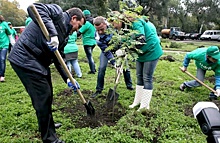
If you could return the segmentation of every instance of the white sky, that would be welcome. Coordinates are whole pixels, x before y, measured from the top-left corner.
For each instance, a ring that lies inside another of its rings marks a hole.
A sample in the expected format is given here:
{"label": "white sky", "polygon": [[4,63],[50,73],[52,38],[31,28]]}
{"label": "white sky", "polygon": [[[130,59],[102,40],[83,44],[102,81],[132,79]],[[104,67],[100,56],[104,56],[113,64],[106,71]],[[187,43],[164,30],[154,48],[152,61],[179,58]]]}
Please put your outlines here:
{"label": "white sky", "polygon": [[[27,11],[27,7],[36,1],[37,0],[15,0],[18,1],[20,5],[20,9],[23,9],[26,13]],[[11,0],[9,1],[14,1],[12,0]]]}

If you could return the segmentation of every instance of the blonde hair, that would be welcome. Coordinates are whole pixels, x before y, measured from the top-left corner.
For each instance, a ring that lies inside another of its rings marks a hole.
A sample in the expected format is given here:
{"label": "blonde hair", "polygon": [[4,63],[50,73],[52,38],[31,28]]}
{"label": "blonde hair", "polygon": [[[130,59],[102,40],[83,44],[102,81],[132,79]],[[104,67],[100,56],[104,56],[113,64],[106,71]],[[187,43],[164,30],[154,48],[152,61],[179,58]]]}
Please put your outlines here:
{"label": "blonde hair", "polygon": [[102,23],[106,23],[106,21],[104,17],[100,16],[99,16],[95,18],[94,17],[93,24],[96,26],[98,26]]}

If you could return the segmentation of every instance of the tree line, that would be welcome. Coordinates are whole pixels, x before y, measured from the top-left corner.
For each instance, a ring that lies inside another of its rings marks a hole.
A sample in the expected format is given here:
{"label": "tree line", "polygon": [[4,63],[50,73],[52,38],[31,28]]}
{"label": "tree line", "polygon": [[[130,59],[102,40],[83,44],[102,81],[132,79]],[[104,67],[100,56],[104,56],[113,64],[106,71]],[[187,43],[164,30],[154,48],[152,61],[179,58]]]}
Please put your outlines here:
{"label": "tree line", "polygon": [[[141,14],[149,16],[150,20],[154,23],[159,31],[164,28],[169,28],[175,26],[181,27],[182,30],[186,32],[199,32],[201,29],[201,33],[207,29],[220,29],[220,20],[219,16],[220,10],[220,0],[132,0],[144,7],[144,9]],[[82,9],[89,9],[94,17],[100,15],[105,17],[109,9],[114,10],[119,10],[119,0],[39,0],[39,2],[46,3],[54,3],[60,5],[64,11],[72,7],[78,7]],[[23,10],[17,8],[20,6],[16,0],[10,2],[7,0],[0,0],[0,11],[7,21],[13,22],[13,25],[19,26],[24,25],[24,22],[27,15]]]}

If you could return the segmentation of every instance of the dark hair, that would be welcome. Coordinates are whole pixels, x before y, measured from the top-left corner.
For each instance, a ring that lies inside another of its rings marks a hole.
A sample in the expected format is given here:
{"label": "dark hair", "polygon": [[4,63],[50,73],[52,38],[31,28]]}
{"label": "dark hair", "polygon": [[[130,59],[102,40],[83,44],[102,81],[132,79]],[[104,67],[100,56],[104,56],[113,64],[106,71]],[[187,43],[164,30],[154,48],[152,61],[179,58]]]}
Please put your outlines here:
{"label": "dark hair", "polygon": [[70,17],[74,16],[75,15],[78,17],[76,19],[80,21],[83,17],[84,21],[85,24],[86,21],[85,16],[83,14],[82,10],[78,8],[74,8],[76,7],[72,8],[71,8],[66,11],[69,13]]}
{"label": "dark hair", "polygon": [[0,16],[0,22],[6,21],[5,20],[4,18],[1,14]]}

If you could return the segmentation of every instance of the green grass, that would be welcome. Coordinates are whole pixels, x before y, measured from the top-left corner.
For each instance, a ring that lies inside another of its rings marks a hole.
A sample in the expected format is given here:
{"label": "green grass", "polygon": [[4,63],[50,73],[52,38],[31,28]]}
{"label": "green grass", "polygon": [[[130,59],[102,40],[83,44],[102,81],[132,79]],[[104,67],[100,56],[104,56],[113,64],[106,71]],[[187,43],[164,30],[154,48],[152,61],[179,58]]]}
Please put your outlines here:
{"label": "green grass", "polygon": [[[162,43],[161,43],[164,50],[182,51],[189,52],[187,51],[191,51],[201,46],[205,46],[206,47],[210,46],[215,45],[220,47],[220,43],[215,41],[197,41],[193,40],[185,42],[183,41],[171,41],[167,39],[161,39]],[[174,47],[171,46],[174,45]]]}
{"label": "green grass", "polygon": [[[157,142],[160,143],[205,143],[206,136],[202,133],[196,120],[191,116],[185,116],[185,110],[187,107],[191,109],[196,102],[203,101],[207,101],[209,92],[205,87],[200,87],[183,92],[179,91],[179,85],[186,80],[191,80],[190,78],[179,70],[179,66],[182,66],[182,62],[184,55],[179,53],[164,53],[165,54],[162,56],[171,55],[178,61],[174,62],[170,62],[165,60],[159,60],[154,76],[154,89],[149,112],[148,110],[147,116],[135,111],[138,109],[129,109],[127,106],[133,102],[135,91],[128,91],[122,77],[121,79],[117,91],[120,95],[119,101],[126,110],[126,115],[119,120],[115,126],[109,127],[105,125],[97,128],[76,128],[76,125],[73,123],[72,118],[78,119],[80,117],[71,117],[67,114],[60,111],[59,109],[64,109],[71,104],[81,104],[74,101],[79,98],[76,94],[69,96],[56,96],[62,91],[68,87],[63,81],[53,66],[51,66],[52,70],[52,76],[54,91],[54,103],[62,103],[58,106],[57,104],[53,104],[53,109],[56,109],[53,114],[55,122],[60,122],[64,125],[56,131],[59,137],[69,143],[139,143]],[[7,60],[6,78],[6,82],[0,84],[1,93],[0,104],[0,143],[40,143],[41,141],[39,137],[37,120],[29,97],[20,81],[12,69],[8,61]],[[86,91],[95,92],[95,90],[97,75],[88,75],[87,73],[89,70],[88,63],[84,62],[86,57],[83,49],[80,44],[79,55],[79,63],[83,73],[83,78],[77,79],[81,86],[81,91]],[[110,67],[108,67],[106,71],[105,82],[105,87],[103,94],[107,94],[109,88],[114,86],[114,80],[115,70]],[[100,51],[98,47],[95,47],[93,54],[97,70],[99,65],[99,58]],[[134,87],[136,83],[135,69],[130,69]],[[195,75],[195,67],[192,61],[188,70],[188,71]],[[183,47],[187,47],[191,49],[195,48],[195,45],[184,44]],[[212,76],[214,72],[207,72],[207,76]],[[206,84],[212,87],[213,85],[207,81],[205,81]],[[85,93],[85,98],[88,99],[90,95]],[[82,115],[86,114],[82,111],[79,111]],[[98,105],[92,105],[95,107]]]}

